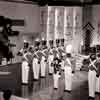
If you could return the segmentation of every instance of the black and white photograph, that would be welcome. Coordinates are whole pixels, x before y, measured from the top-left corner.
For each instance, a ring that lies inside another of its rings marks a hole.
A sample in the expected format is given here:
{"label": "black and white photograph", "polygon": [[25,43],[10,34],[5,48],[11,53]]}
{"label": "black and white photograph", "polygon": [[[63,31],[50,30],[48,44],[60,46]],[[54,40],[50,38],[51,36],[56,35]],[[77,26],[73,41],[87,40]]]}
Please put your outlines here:
{"label": "black and white photograph", "polygon": [[0,0],[0,100],[100,100],[100,0]]}

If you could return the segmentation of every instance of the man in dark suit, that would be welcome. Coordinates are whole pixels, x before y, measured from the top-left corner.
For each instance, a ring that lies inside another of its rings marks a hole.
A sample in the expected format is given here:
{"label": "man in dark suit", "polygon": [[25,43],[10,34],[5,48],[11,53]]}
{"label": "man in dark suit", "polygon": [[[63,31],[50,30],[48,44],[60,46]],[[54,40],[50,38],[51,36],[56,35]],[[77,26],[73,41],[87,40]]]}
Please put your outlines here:
{"label": "man in dark suit", "polygon": [[12,94],[11,90],[7,89],[9,90],[6,90],[4,91],[3,96],[4,100],[10,100]]}

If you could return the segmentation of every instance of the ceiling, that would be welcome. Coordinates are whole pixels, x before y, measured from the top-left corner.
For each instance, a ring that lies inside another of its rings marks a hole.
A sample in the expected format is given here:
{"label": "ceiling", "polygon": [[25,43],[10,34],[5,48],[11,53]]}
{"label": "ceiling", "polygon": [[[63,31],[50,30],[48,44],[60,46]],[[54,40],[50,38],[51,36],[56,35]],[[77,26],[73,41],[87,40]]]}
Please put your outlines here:
{"label": "ceiling", "polygon": [[54,6],[52,5],[56,6],[58,5],[61,6],[76,6],[74,5],[82,6],[87,5],[100,4],[100,0],[0,0],[1,1],[8,1],[21,2],[29,2],[34,3],[40,6],[50,5]]}
{"label": "ceiling", "polygon": [[100,4],[100,0],[25,0],[28,1],[36,2],[38,5],[43,6],[47,4],[50,5],[68,5],[66,6],[70,5],[69,6],[77,5],[81,6],[82,5],[89,5],[93,4],[91,5],[96,4]]}

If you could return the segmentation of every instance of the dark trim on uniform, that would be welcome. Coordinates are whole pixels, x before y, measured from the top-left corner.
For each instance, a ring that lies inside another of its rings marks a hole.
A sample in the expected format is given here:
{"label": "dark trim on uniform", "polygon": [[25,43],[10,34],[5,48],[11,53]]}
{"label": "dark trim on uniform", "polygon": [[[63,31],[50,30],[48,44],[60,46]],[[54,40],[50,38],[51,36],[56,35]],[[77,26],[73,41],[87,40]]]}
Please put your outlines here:
{"label": "dark trim on uniform", "polygon": [[28,85],[28,83],[21,83],[21,85]]}
{"label": "dark trim on uniform", "polygon": [[57,90],[59,88],[54,88],[54,90]]}
{"label": "dark trim on uniform", "polygon": [[40,76],[40,78],[47,78],[44,76]]}
{"label": "dark trim on uniform", "polygon": [[100,95],[100,92],[95,92],[95,94]]}
{"label": "dark trim on uniform", "polygon": [[68,90],[64,90],[64,92],[70,93],[72,92]]}
{"label": "dark trim on uniform", "polygon": [[33,79],[33,81],[39,81],[39,79]]}
{"label": "dark trim on uniform", "polygon": [[25,26],[25,20],[21,19],[12,19],[12,25],[15,26]]}

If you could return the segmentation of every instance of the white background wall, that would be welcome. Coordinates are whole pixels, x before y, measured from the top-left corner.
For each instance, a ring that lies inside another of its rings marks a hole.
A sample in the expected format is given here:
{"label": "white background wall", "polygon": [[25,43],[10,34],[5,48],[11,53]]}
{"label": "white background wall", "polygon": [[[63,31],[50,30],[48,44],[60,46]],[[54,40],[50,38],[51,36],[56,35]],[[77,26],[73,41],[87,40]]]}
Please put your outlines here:
{"label": "white background wall", "polygon": [[[19,57],[16,55],[20,48],[21,49],[23,46],[23,40],[25,39],[31,42],[32,42],[32,40],[31,36],[33,36],[35,38],[37,36],[39,36],[41,30],[40,23],[40,7],[36,5],[28,4],[21,3],[11,2],[0,1],[0,16],[4,16],[9,18],[14,19],[24,20],[25,22],[25,26],[13,26],[13,30],[16,30],[20,32],[19,36],[10,37],[11,44],[12,43],[16,44],[16,47],[12,48],[14,56],[16,57],[16,61],[20,61],[20,57]],[[23,35],[26,34],[28,35]]]}
{"label": "white background wall", "polygon": [[20,3],[10,2],[6,2],[0,1],[0,15],[1,15],[14,19],[20,19],[25,20],[25,26],[23,27],[14,27],[14,29],[21,31],[23,33],[29,33],[40,32],[40,8],[36,5],[28,4]]}
{"label": "white background wall", "polygon": [[98,24],[100,24],[100,5],[94,5],[92,9],[93,9],[92,12],[93,21],[92,19],[93,26],[95,29],[93,33],[93,43],[91,44],[94,44],[99,43],[100,45],[100,25],[98,29]]}

